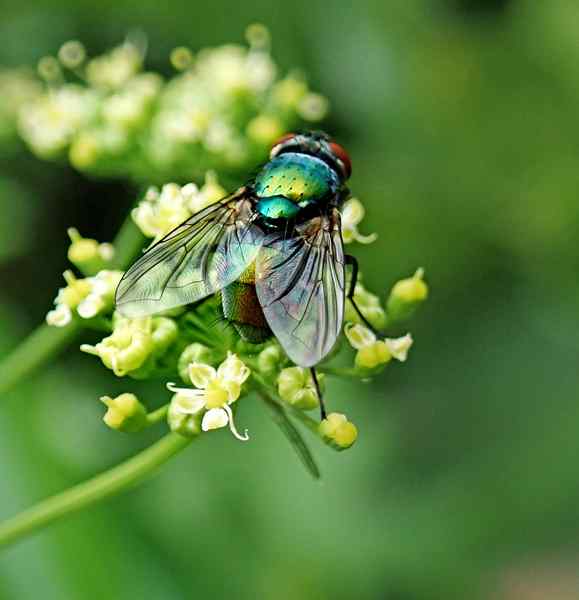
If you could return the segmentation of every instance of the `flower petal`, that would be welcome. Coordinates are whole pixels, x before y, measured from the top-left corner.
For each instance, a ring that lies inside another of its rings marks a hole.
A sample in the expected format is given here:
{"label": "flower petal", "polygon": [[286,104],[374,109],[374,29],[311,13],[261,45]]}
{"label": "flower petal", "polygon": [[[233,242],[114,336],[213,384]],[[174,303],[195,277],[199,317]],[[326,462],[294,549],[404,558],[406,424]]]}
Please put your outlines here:
{"label": "flower petal", "polygon": [[229,416],[225,410],[221,408],[215,408],[207,411],[203,417],[202,422],[202,430],[207,431],[224,427],[228,424],[229,420]]}
{"label": "flower petal", "polygon": [[216,371],[212,366],[202,363],[194,362],[188,366],[188,374],[193,384],[198,388],[204,389],[208,386],[209,382],[217,377]]}
{"label": "flower petal", "polygon": [[240,385],[246,381],[250,374],[250,370],[234,353],[229,353],[227,359],[218,367],[217,376],[223,381],[232,381]]}
{"label": "flower petal", "polygon": [[387,338],[384,340],[390,352],[394,358],[402,362],[406,361],[408,352],[413,343],[413,339],[410,333],[404,336],[399,338]]}
{"label": "flower petal", "polygon": [[344,331],[347,338],[353,348],[359,350],[376,342],[376,336],[372,331],[363,325],[348,323],[345,327]]}

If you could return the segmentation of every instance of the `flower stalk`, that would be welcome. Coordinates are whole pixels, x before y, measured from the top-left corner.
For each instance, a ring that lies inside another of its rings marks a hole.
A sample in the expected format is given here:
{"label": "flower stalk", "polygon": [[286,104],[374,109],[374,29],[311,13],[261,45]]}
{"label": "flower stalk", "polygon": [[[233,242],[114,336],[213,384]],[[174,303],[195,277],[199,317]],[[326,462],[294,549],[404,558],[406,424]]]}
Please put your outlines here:
{"label": "flower stalk", "polygon": [[169,433],[153,445],[121,464],[87,481],[70,488],[43,501],[0,524],[0,548],[6,547],[62,518],[135,486],[150,476],[162,465],[189,445],[192,440],[175,433]]}

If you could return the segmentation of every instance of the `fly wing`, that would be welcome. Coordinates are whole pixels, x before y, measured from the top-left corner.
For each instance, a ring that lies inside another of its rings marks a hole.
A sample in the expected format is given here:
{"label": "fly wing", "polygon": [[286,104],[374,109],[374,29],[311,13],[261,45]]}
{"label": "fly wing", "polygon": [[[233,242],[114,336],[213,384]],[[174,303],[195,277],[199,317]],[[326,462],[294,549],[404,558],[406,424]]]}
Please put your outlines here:
{"label": "fly wing", "polygon": [[132,318],[145,316],[197,301],[221,289],[236,280],[255,258],[263,236],[261,230],[253,224],[252,201],[246,188],[240,188],[237,192],[219,202],[204,209],[178,226],[152,247],[130,267],[120,282],[116,292],[116,304],[122,315]]}
{"label": "fly wing", "polygon": [[318,363],[331,351],[341,330],[343,318],[345,297],[345,270],[343,248],[340,227],[340,214],[333,208],[330,214],[320,216],[296,227],[289,238],[281,234],[273,234],[266,238],[256,258],[256,291],[268,324],[291,360],[298,365],[308,368]]}

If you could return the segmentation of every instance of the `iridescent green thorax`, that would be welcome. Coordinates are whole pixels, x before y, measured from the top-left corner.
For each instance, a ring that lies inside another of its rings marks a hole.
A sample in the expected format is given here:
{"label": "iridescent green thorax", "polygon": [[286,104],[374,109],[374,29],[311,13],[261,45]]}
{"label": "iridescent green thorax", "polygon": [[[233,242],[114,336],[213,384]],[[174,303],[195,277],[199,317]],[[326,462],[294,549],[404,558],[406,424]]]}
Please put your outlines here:
{"label": "iridescent green thorax", "polygon": [[337,192],[340,186],[340,182],[337,174],[333,169],[320,159],[306,154],[288,152],[279,155],[266,164],[258,174],[255,180],[255,191],[258,198],[257,210],[266,217],[275,218],[293,218],[299,209],[316,202]]}

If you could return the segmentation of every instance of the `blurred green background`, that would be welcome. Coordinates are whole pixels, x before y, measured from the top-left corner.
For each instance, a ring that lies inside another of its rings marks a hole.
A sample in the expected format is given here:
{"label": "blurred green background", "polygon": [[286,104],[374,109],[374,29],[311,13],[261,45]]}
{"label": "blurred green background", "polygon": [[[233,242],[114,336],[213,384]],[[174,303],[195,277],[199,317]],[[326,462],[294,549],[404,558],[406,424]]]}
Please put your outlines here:
{"label": "blurred green background", "polygon": [[[259,405],[248,400],[242,418],[253,434],[252,443],[239,446],[229,435],[212,435],[170,463],[155,479],[131,492],[62,522],[9,550],[0,557],[0,597],[8,599],[256,598],[428,600],[432,599],[563,600],[579,598],[579,317],[579,5],[571,0],[403,0],[388,2],[263,1],[201,3],[170,0],[160,5],[152,0],[103,2],[23,1],[2,6],[0,65],[31,65],[69,39],[80,38],[93,55],[121,42],[128,30],[143,29],[149,41],[147,67],[169,73],[169,50],[184,43],[192,48],[241,41],[246,25],[259,20],[272,31],[274,56],[283,68],[304,67],[314,88],[330,97],[333,113],[324,126],[349,148],[355,168],[351,187],[369,211],[365,229],[381,234],[375,246],[356,248],[369,289],[382,290],[424,265],[431,288],[430,300],[411,325],[416,341],[410,360],[366,385],[333,383],[326,398],[333,409],[345,411],[361,430],[355,449],[339,454],[315,446],[324,476],[322,483],[313,483]],[[90,181],[68,167],[41,162],[22,147],[4,151],[0,165],[0,351],[6,352],[45,317],[66,268],[66,227],[74,225],[88,236],[111,240],[132,200],[132,189],[124,182]],[[126,457],[155,439],[155,433],[126,437],[104,427],[98,396],[133,388],[73,348],[2,400],[0,423],[0,516],[7,516]]]}

